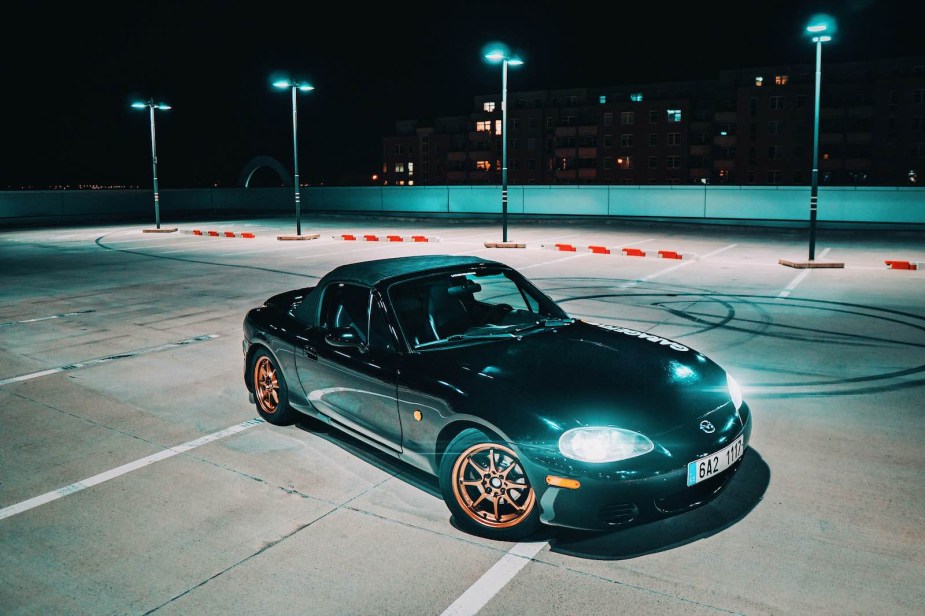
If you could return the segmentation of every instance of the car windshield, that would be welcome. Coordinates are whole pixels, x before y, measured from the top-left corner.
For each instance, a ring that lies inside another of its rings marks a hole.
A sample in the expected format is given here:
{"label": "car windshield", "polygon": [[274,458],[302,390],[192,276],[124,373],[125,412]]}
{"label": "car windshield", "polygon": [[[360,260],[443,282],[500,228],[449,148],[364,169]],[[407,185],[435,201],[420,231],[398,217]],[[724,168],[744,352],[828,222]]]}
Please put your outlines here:
{"label": "car windshield", "polygon": [[462,341],[507,339],[551,326],[560,326],[572,322],[569,316],[549,298],[529,282],[509,270],[494,269],[448,274],[430,275],[391,285],[388,293],[401,329],[411,348],[424,348]]}

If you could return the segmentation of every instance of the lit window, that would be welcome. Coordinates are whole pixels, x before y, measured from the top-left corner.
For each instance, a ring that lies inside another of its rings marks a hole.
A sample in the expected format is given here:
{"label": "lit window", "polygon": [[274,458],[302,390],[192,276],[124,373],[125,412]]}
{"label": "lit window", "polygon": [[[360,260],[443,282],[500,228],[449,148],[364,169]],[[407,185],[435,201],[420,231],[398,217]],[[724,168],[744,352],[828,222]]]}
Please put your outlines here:
{"label": "lit window", "polygon": [[677,109],[668,109],[666,119],[667,117],[667,122],[672,123],[677,123],[681,122],[682,118],[682,111]]}
{"label": "lit window", "polygon": [[787,85],[789,79],[788,75],[776,75],[775,78],[775,84],[778,85]]}
{"label": "lit window", "polygon": [[616,161],[618,168],[623,169],[632,169],[634,165],[632,156],[623,156],[617,158]]}
{"label": "lit window", "polygon": [[412,162],[408,162],[407,166],[408,170],[408,174],[409,176],[413,175],[414,171],[414,163]]}
{"label": "lit window", "polygon": [[502,124],[501,120],[496,120],[495,123],[495,135],[501,135],[502,133]]}
{"label": "lit window", "polygon": [[493,112],[495,108],[496,103],[492,101],[488,102],[483,103],[483,111],[489,112]]}
{"label": "lit window", "polygon": [[599,103],[602,104],[606,104],[607,100],[605,99],[607,99],[606,95],[602,95],[600,96],[599,97]]}
{"label": "lit window", "polygon": [[640,92],[634,92],[636,93],[631,93],[630,98],[631,102],[642,102],[643,100],[643,94]]}
{"label": "lit window", "polygon": [[489,119],[485,121],[477,121],[476,126],[476,130],[480,132],[491,131],[491,127],[492,123]]}
{"label": "lit window", "polygon": [[404,173],[405,169],[405,166],[403,162],[396,162],[394,166],[394,172],[397,173]]}
{"label": "lit window", "polygon": [[489,161],[479,160],[481,161],[476,161],[476,169],[481,170],[486,170],[486,171],[491,169],[491,165],[490,161]]}
{"label": "lit window", "polygon": [[758,76],[756,77],[755,78],[755,87],[759,87],[763,86],[763,78],[762,76]]}

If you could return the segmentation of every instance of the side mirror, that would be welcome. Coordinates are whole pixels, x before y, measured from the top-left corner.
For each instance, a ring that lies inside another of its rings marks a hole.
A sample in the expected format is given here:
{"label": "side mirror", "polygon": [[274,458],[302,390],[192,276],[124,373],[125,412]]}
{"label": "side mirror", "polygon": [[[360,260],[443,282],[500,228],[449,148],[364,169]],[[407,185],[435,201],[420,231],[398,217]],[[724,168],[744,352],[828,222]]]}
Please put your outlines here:
{"label": "side mirror", "polygon": [[325,341],[332,346],[340,348],[355,348],[363,353],[367,352],[368,348],[362,340],[356,330],[353,327],[347,326],[345,327],[337,328],[326,334]]}

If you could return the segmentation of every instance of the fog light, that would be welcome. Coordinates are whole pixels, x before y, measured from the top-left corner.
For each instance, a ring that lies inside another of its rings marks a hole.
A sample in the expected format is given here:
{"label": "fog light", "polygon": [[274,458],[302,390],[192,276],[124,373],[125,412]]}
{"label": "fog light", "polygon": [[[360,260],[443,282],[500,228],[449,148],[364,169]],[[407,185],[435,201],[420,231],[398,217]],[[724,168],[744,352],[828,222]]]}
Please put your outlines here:
{"label": "fog light", "polygon": [[578,480],[566,478],[558,477],[550,475],[546,477],[547,485],[569,489],[577,489],[581,486]]}

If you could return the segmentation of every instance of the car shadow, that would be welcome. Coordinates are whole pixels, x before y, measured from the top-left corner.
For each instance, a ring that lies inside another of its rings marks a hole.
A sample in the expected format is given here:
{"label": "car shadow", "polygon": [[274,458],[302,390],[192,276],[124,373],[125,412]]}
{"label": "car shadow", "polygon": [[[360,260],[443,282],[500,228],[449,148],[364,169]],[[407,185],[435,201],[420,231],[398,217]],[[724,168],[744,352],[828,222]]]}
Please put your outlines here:
{"label": "car shadow", "polygon": [[639,523],[613,531],[591,532],[560,528],[545,529],[534,538],[548,540],[552,552],[583,558],[602,560],[622,560],[673,549],[719,533],[744,519],[762,499],[770,483],[770,468],[757,451],[749,447],[742,459],[742,463],[736,475],[714,499],[692,510],[657,520]]}
{"label": "car shadow", "polygon": [[[756,450],[748,448],[736,475],[714,499],[690,511],[650,521],[642,521],[614,530],[594,532],[546,526],[523,541],[548,541],[550,551],[575,557],[602,560],[622,560],[673,549],[719,533],[744,519],[762,499],[770,483],[770,468]],[[438,479],[318,420],[306,418],[295,426],[324,439],[390,475],[437,498],[442,500]],[[451,515],[448,522],[456,527]]]}

